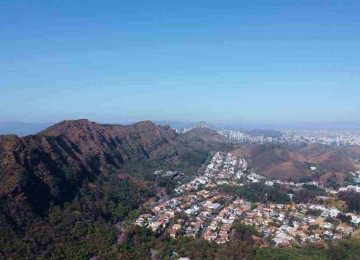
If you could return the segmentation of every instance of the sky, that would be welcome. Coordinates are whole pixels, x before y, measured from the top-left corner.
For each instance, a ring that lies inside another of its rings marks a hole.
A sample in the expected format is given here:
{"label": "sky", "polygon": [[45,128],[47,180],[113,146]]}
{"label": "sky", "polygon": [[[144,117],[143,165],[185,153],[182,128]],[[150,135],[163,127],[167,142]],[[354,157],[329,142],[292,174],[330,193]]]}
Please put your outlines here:
{"label": "sky", "polygon": [[99,122],[124,122],[146,120],[160,120],[257,123],[262,124],[278,124],[314,122],[319,124],[333,122],[360,123],[360,1],[273,1],[269,0],[257,1],[187,1],[126,1],[67,1],[30,1],[2,0],[0,6],[0,122],[55,122],[66,119],[86,118]]}

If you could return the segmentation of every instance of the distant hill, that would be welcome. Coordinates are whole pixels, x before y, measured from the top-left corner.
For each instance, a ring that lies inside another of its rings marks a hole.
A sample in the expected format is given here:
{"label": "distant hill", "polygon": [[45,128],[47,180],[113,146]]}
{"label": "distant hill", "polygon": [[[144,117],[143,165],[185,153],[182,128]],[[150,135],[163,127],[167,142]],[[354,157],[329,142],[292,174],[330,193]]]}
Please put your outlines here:
{"label": "distant hill", "polygon": [[179,136],[178,140],[182,142],[189,142],[208,143],[233,143],[233,141],[232,141],[226,137],[218,133],[217,131],[207,127],[203,127],[199,128],[195,128]]}
{"label": "distant hill", "polygon": [[174,129],[176,129],[182,132],[186,129],[203,128],[210,128],[215,129],[215,126],[206,122],[202,121],[198,122],[189,122],[171,121],[156,121],[156,124],[163,125],[168,125]]}
{"label": "distant hill", "polygon": [[357,168],[354,164],[353,160],[351,158],[351,154],[347,151],[351,151],[347,148],[331,147],[324,145],[315,144],[311,144],[303,148],[296,152],[305,157],[307,161],[311,162],[318,163],[320,168],[326,171],[333,172],[348,172],[357,170]]}
{"label": "distant hill", "polygon": [[158,121],[154,121],[155,124],[160,125],[168,125],[173,128],[182,130],[186,128],[189,128],[195,125],[197,123],[195,122],[190,122],[172,121],[164,120],[160,120]]}
{"label": "distant hill", "polygon": [[279,138],[283,136],[283,135],[284,134],[279,131],[271,129],[251,129],[247,130],[243,130],[243,132],[251,136],[262,136],[266,137]]}
{"label": "distant hill", "polygon": [[290,152],[285,146],[278,144],[256,144],[254,145],[247,145],[237,150],[236,153],[240,156],[245,156],[250,158],[256,172],[263,175],[267,177],[274,178],[282,180],[299,180],[305,176],[306,172],[302,162],[296,158],[296,155]]}
{"label": "distant hill", "polygon": [[214,129],[215,127],[211,124],[208,123],[204,121],[201,121],[197,123],[193,126],[196,128],[209,128]]}
{"label": "distant hill", "polygon": [[181,131],[181,133],[184,129],[203,128],[210,128],[216,130],[235,130],[242,131],[242,132],[251,136],[260,136],[277,138],[282,136],[284,134],[281,132],[273,129],[267,128],[247,128],[236,125],[230,124],[229,125],[223,124],[216,124],[218,123],[211,124],[207,122],[203,121],[197,122],[191,122],[169,121],[156,121],[157,124],[162,125],[168,125],[175,129],[177,129]]}
{"label": "distant hill", "polygon": [[[315,144],[307,145],[302,145],[295,147],[282,144],[254,144],[252,145],[244,145],[235,152],[240,156],[245,156],[250,158],[254,166],[255,171],[268,177],[284,180],[294,180],[311,179],[316,178],[320,181],[326,182],[328,178],[336,175],[339,182],[343,181],[348,173],[359,169],[359,165],[352,159],[351,155],[354,156],[354,152],[351,152],[347,149]],[[314,175],[314,172],[310,171],[308,164],[311,163],[315,164],[320,175]]]}

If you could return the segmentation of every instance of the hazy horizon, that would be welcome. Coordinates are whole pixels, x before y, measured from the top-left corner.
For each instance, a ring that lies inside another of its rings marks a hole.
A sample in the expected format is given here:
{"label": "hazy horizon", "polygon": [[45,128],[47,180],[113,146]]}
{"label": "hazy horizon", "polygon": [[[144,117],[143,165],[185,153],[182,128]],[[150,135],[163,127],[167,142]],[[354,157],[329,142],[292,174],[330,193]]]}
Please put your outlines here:
{"label": "hazy horizon", "polygon": [[[344,122],[329,122],[320,124],[316,122],[288,122],[276,123],[259,123],[233,122],[221,123],[217,122],[201,121],[208,124],[215,129],[241,130],[262,129],[271,129],[281,131],[334,131],[360,131],[360,123]],[[0,135],[15,134],[21,136],[35,134],[61,121],[47,122],[0,122]],[[156,120],[144,119],[139,121],[150,120],[156,124],[163,125],[170,125],[172,128],[183,129],[196,126],[199,121],[183,121],[161,120]],[[127,125],[137,123],[138,121],[99,121],[86,118],[91,121],[101,124],[114,124]],[[66,120],[77,120],[75,119],[63,119]]]}

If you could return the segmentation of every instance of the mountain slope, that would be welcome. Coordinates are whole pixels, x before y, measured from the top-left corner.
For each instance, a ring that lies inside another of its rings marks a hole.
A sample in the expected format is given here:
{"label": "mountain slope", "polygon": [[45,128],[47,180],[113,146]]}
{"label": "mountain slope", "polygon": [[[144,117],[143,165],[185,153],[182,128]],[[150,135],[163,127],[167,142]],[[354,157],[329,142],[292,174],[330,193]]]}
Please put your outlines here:
{"label": "mountain slope", "polygon": [[163,162],[167,162],[174,167],[199,167],[207,158],[211,149],[219,149],[223,143],[230,143],[232,142],[213,130],[204,128],[192,130],[185,134],[179,135],[168,126],[157,126],[149,121],[140,122],[129,126],[113,125],[102,125],[84,119],[78,120],[63,121],[44,130],[38,134],[20,138],[14,135],[0,136],[0,199],[7,196],[20,197],[25,201],[30,203],[31,207],[38,213],[44,212],[51,206],[71,200],[75,197],[80,187],[95,180],[101,175],[106,175],[120,172],[124,164],[128,162],[137,162],[142,163],[148,160],[155,160],[157,165]]}
{"label": "mountain slope", "polygon": [[305,157],[305,160],[309,162],[317,163],[320,168],[325,171],[330,172],[347,172],[356,171],[357,167],[354,165],[354,161],[352,159],[353,152],[351,152],[350,148],[342,148],[316,144],[310,144],[305,147],[298,150],[297,153]]}
{"label": "mountain slope", "polygon": [[256,172],[265,176],[282,180],[299,180],[305,176],[306,172],[301,161],[296,154],[289,151],[285,146],[277,144],[257,144],[255,145],[248,145],[244,146],[235,152],[240,156],[244,156],[249,157],[251,161]]}
{"label": "mountain slope", "polygon": [[178,142],[200,148],[203,147],[208,147],[210,146],[215,147],[220,144],[234,144],[234,142],[226,137],[220,134],[216,131],[210,128],[202,127],[200,128],[195,128],[179,136],[177,139]]}
{"label": "mountain slope", "polygon": [[120,163],[133,157],[145,158],[149,158],[157,155],[157,148],[163,145],[168,145],[178,135],[168,127],[157,126],[149,121],[140,122],[130,126],[112,125],[101,125],[85,120],[77,120],[75,121],[64,121],[41,132],[39,135],[44,136],[61,137],[68,141],[77,145],[81,152],[85,155],[89,155],[104,152],[117,152],[115,160],[115,163]]}
{"label": "mountain slope", "polygon": [[306,178],[317,178],[320,176],[315,176],[312,171],[310,171],[308,163],[316,164],[319,173],[328,176],[335,175],[342,175],[342,178],[337,178],[343,180],[346,175],[350,172],[355,171],[359,168],[350,155],[350,154],[354,155],[354,152],[347,149],[338,148],[329,146],[315,144],[292,147],[280,144],[259,144],[255,145],[244,145],[235,152],[240,156],[244,156],[250,158],[253,164],[255,171],[265,176],[285,180],[300,180]]}
{"label": "mountain slope", "polygon": [[84,120],[76,120],[74,121],[64,121],[49,128],[36,135],[20,138],[14,135],[0,136],[0,198],[7,196],[19,196],[28,200],[36,212],[45,211],[50,205],[70,200],[76,195],[78,189],[86,182],[96,179],[101,173],[105,174],[118,171],[125,162],[131,160],[144,160],[152,158],[162,158],[167,155],[166,151],[174,149],[174,140],[178,135],[168,127],[159,127],[150,122],[142,122],[129,126],[104,126]]}

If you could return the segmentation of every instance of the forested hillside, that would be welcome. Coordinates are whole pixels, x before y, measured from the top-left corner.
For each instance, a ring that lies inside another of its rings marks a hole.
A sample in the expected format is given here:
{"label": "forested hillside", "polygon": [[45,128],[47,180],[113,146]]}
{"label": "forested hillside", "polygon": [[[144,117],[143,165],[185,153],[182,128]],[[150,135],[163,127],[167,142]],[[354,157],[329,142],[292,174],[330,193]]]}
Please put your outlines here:
{"label": "forested hillside", "polygon": [[64,121],[45,130],[36,135],[20,138],[14,135],[0,136],[0,208],[1,212],[0,223],[1,230],[0,251],[3,257],[23,258],[27,256],[66,258],[88,257],[101,253],[112,254],[111,248],[116,245],[117,237],[116,223],[136,215],[141,204],[174,186],[171,180],[161,180],[152,173],[159,168],[181,170],[190,175],[196,174],[198,169],[208,158],[212,149],[220,149],[220,142],[204,137],[200,147],[192,134],[191,138],[181,137],[168,127],[157,126],[148,121],[128,126],[112,125],[100,125],[83,119],[75,121]]}

